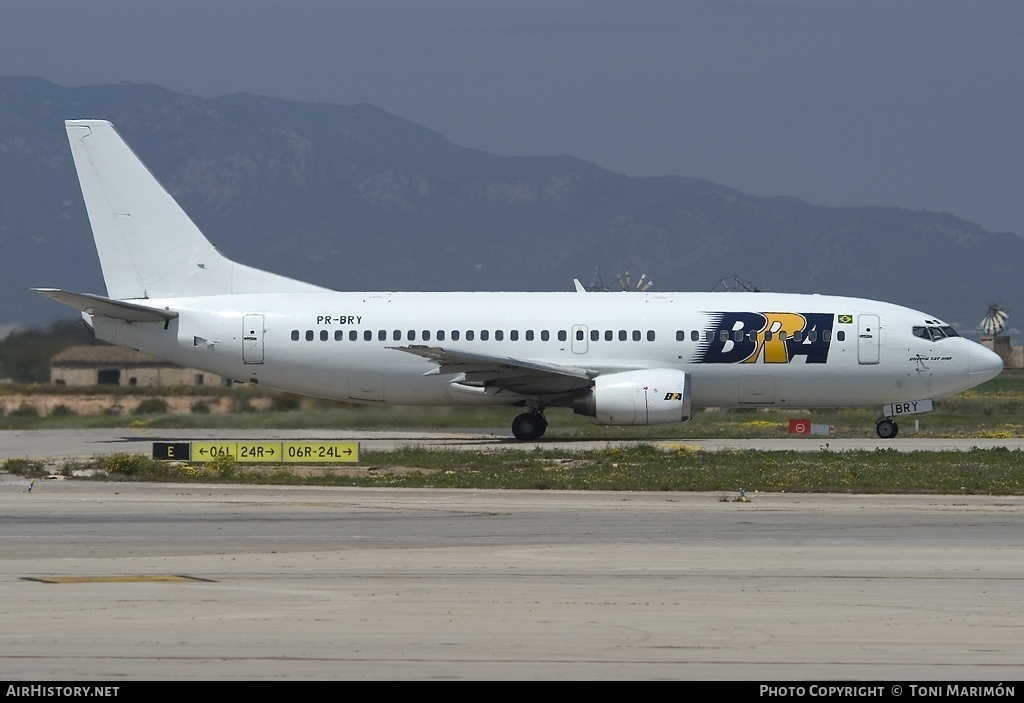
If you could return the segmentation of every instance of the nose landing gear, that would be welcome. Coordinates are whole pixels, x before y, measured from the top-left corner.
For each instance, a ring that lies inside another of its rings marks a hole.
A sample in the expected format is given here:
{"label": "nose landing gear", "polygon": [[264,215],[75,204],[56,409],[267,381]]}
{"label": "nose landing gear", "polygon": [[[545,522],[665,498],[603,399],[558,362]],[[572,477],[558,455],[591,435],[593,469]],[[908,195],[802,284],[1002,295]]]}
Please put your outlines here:
{"label": "nose landing gear", "polygon": [[898,426],[896,422],[888,418],[881,418],[876,424],[876,433],[880,439],[891,439],[896,437],[898,433]]}

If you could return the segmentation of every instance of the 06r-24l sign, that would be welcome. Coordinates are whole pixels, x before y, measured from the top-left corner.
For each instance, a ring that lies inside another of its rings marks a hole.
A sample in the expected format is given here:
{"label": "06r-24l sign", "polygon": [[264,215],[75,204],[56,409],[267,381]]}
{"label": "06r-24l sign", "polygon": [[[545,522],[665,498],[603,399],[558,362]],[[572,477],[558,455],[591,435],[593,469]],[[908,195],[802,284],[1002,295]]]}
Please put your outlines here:
{"label": "06r-24l sign", "polygon": [[206,441],[202,442],[153,442],[153,459],[200,462],[209,462],[221,457],[230,457],[242,463],[355,463],[359,461],[359,442],[287,441],[281,442],[269,441]]}

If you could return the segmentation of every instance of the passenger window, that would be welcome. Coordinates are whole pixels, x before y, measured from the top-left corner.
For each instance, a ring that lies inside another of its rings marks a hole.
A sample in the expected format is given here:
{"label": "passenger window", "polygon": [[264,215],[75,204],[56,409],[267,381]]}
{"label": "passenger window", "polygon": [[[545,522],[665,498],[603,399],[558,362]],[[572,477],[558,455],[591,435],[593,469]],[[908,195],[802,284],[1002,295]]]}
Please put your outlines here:
{"label": "passenger window", "polygon": [[483,341],[488,341],[489,337],[489,331],[487,330],[481,330],[480,335],[480,340]]}
{"label": "passenger window", "polygon": [[614,334],[612,330],[606,330],[604,334],[604,337],[605,341],[613,341],[614,337]]}
{"label": "passenger window", "polygon": [[549,341],[550,337],[550,334],[548,330],[542,330],[541,333],[541,341]]}
{"label": "passenger window", "polygon": [[378,333],[378,340],[381,341],[386,341],[387,339],[387,334],[386,330],[379,330]]}
{"label": "passenger window", "polygon": [[396,341],[401,341],[402,339],[402,334],[401,330],[394,330],[393,333],[393,340]]}
{"label": "passenger window", "polygon": [[460,334],[458,330],[453,330],[451,333],[451,337],[452,341],[458,341],[460,337]]}
{"label": "passenger window", "polygon": [[408,330],[407,335],[407,337],[406,337],[408,341],[415,341],[416,339],[416,331],[414,330]]}
{"label": "passenger window", "polygon": [[510,333],[510,341],[518,341],[519,339],[519,334],[518,330],[511,330]]}
{"label": "passenger window", "polygon": [[807,340],[811,342],[815,342],[817,339],[817,334],[816,330],[810,330],[807,334]]}
{"label": "passenger window", "polygon": [[349,340],[352,341],[357,341],[358,339],[358,332],[355,330],[351,330],[349,333]]}
{"label": "passenger window", "polygon": [[422,333],[421,337],[423,341],[430,341],[431,337],[431,334],[429,330],[423,330]]}
{"label": "passenger window", "polygon": [[496,330],[494,334],[495,340],[498,341],[503,341],[504,335],[503,331],[501,330]]}
{"label": "passenger window", "polygon": [[565,330],[559,330],[557,334],[557,336],[558,340],[563,342],[567,340],[567,334]]}
{"label": "passenger window", "polygon": [[440,341],[445,341],[446,335],[445,331],[443,330],[438,330],[437,333],[437,340]]}
{"label": "passenger window", "polygon": [[695,342],[699,341],[700,337],[700,334],[698,330],[692,330],[690,336],[691,341]]}
{"label": "passenger window", "polygon": [[368,341],[372,341],[372,331],[368,330],[364,330],[364,340],[368,342]]}
{"label": "passenger window", "polygon": [[846,335],[845,336],[845,331],[839,330],[841,331],[837,331],[836,336],[837,341],[841,341],[839,342],[845,341]]}
{"label": "passenger window", "polygon": [[826,329],[822,331],[822,340],[825,342],[830,342],[831,340],[831,330]]}
{"label": "passenger window", "polygon": [[470,330],[466,331],[465,336],[466,341],[473,341],[475,338],[475,334],[473,330]]}
{"label": "passenger window", "polygon": [[300,338],[300,334],[298,330],[293,330],[291,333],[291,337],[292,341],[298,341]]}
{"label": "passenger window", "polygon": [[721,342],[725,342],[729,341],[729,331],[727,330],[722,330],[720,333],[720,340]]}
{"label": "passenger window", "polygon": [[591,341],[595,341],[595,342],[600,340],[600,332],[597,330],[591,330],[590,335],[590,337]]}
{"label": "passenger window", "polygon": [[321,341],[327,341],[329,337],[329,334],[327,330],[321,330],[319,336]]}
{"label": "passenger window", "polygon": [[341,330],[337,330],[334,335],[335,341],[343,341],[344,337],[344,332]]}
{"label": "passenger window", "polygon": [[628,333],[624,330],[620,330],[618,334],[619,341],[627,341],[628,337]]}
{"label": "passenger window", "polygon": [[685,331],[681,330],[677,330],[676,335],[676,341],[680,342],[685,341],[686,336]]}
{"label": "passenger window", "polygon": [[306,341],[313,341],[314,337],[314,332],[311,330],[307,330],[305,335]]}
{"label": "passenger window", "polygon": [[649,342],[654,342],[656,338],[655,331],[652,330],[648,330],[646,335],[648,343]]}
{"label": "passenger window", "polygon": [[640,341],[641,339],[641,332],[638,330],[634,330],[632,333],[632,337],[633,341]]}
{"label": "passenger window", "polygon": [[527,330],[525,333],[525,337],[526,341],[534,341],[534,331],[532,330]]}

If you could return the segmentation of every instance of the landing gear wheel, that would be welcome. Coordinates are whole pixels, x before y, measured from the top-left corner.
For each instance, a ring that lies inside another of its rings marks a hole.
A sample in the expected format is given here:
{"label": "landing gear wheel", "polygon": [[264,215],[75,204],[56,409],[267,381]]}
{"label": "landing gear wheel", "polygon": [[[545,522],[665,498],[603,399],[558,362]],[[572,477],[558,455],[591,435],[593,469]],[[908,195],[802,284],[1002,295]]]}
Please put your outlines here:
{"label": "landing gear wheel", "polygon": [[898,433],[898,425],[893,421],[889,419],[881,419],[876,424],[876,432],[879,437],[883,439],[891,439],[896,437]]}
{"label": "landing gear wheel", "polygon": [[517,440],[526,441],[536,440],[543,436],[547,427],[547,423],[544,417],[539,413],[522,413],[513,420],[512,427],[513,433]]}

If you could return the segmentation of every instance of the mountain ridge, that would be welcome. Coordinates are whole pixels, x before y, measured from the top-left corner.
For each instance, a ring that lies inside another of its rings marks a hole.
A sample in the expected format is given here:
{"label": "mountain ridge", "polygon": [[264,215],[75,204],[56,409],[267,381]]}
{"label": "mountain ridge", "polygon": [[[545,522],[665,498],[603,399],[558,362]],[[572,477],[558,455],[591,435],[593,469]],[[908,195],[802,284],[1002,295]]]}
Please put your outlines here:
{"label": "mountain ridge", "polygon": [[569,155],[504,157],[457,145],[446,136],[368,104],[303,103],[243,93],[210,98],[185,95],[148,83],[65,88],[41,79],[0,77],[0,245],[6,253],[0,265],[0,323],[41,323],[67,314],[26,289],[48,285],[101,294],[104,290],[63,126],[64,119],[108,119],[219,249],[237,261],[340,290],[571,290],[573,277],[586,282],[597,268],[611,281],[618,273],[646,274],[656,290],[709,290],[725,276],[739,275],[766,290],[827,293],[881,299],[921,309],[972,333],[992,301],[1011,311],[1021,303],[1019,262],[1024,261],[1024,237],[989,231],[952,214],[887,207],[828,207],[809,204],[794,196],[759,197],[691,176],[636,177],[619,174]]}

